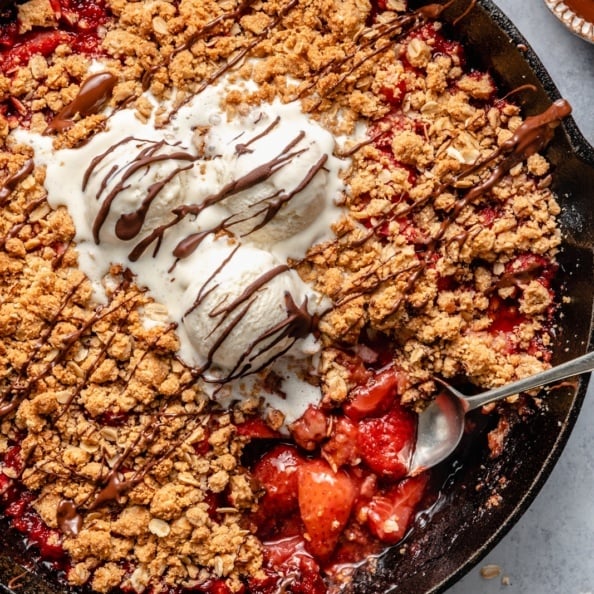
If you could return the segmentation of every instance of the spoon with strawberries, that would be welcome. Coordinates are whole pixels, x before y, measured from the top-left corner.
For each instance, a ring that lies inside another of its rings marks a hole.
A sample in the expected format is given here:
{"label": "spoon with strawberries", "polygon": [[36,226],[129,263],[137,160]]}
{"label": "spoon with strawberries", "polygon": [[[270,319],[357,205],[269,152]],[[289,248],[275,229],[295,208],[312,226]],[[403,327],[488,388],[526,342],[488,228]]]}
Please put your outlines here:
{"label": "spoon with strawberries", "polygon": [[472,396],[465,395],[446,383],[441,382],[445,389],[418,416],[416,443],[412,456],[409,469],[409,475],[415,475],[434,466],[445,459],[455,450],[461,439],[464,429],[466,413],[482,406],[522,392],[594,370],[594,351],[541,372],[506,385]]}

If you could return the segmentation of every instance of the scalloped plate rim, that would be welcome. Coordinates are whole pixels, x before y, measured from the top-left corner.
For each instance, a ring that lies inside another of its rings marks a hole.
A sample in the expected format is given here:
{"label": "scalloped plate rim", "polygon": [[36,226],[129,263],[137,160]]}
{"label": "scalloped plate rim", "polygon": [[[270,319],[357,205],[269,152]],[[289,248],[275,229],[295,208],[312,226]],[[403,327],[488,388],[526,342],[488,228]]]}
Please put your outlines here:
{"label": "scalloped plate rim", "polygon": [[[564,0],[544,0],[545,4],[549,9],[568,30],[575,35],[586,41],[594,44],[594,24],[579,16],[569,7],[565,4]],[[590,33],[588,34],[582,31],[583,27],[585,24],[590,26]],[[569,13],[569,18],[565,17]]]}

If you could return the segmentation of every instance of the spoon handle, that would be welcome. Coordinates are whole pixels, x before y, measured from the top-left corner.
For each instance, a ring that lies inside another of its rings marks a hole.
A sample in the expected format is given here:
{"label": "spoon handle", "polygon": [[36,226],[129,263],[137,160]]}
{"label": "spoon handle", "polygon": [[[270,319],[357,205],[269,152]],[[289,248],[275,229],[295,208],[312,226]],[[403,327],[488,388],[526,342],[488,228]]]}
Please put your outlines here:
{"label": "spoon handle", "polygon": [[594,370],[594,352],[591,352],[536,374],[498,388],[495,388],[474,396],[466,396],[467,406],[467,411],[472,410],[484,405],[509,396],[573,376],[588,372]]}

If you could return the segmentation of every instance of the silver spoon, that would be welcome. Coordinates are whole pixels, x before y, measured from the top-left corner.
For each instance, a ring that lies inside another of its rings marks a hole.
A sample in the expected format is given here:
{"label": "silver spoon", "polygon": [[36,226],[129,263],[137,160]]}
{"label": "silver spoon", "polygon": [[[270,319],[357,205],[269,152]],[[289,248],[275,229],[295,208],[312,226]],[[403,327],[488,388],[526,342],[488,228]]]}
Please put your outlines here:
{"label": "silver spoon", "polygon": [[466,413],[482,406],[515,394],[594,370],[594,351],[582,356],[515,382],[472,396],[467,396],[445,383],[443,384],[447,391],[442,392],[418,415],[418,421],[416,442],[409,469],[409,475],[414,475],[434,466],[445,459],[455,450],[461,439],[464,429]]}

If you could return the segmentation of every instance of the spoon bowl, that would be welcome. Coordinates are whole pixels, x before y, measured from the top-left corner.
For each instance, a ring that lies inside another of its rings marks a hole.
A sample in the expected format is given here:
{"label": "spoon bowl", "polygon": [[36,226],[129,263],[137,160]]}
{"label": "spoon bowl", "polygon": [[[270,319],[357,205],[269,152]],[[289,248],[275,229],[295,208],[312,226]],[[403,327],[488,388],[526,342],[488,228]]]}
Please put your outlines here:
{"label": "spoon bowl", "polygon": [[594,370],[594,351],[515,382],[471,396],[465,395],[445,382],[438,380],[445,388],[418,416],[416,441],[409,468],[409,475],[413,476],[436,465],[446,459],[457,448],[464,431],[466,413],[477,408],[522,392]]}

